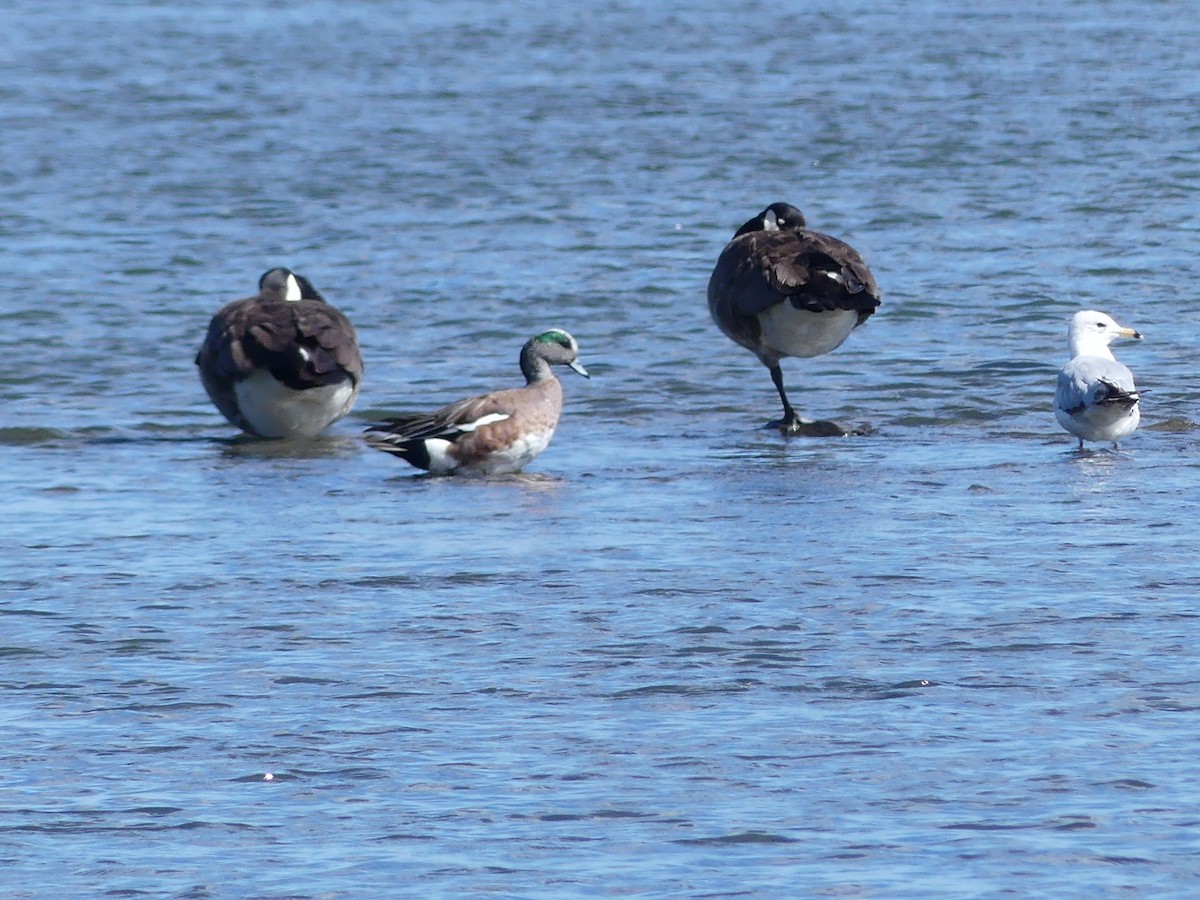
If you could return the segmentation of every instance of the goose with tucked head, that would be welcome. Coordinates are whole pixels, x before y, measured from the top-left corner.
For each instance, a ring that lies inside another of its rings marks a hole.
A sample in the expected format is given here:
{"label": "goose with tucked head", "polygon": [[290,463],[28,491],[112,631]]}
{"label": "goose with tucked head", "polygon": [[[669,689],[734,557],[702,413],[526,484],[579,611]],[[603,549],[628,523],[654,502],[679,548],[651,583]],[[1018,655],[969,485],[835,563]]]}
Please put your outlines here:
{"label": "goose with tucked head", "polygon": [[783,406],[783,418],[769,424],[787,435],[845,435],[851,431],[835,422],[805,420],[796,413],[785,391],[780,361],[785,357],[814,358],[838,348],[853,330],[866,321],[880,305],[879,291],[870,270],[858,252],[839,239],[808,229],[802,212],[788,203],[774,203],[740,227],[719,257],[708,286],[708,304],[714,322],[732,340],[754,353],[769,371]]}
{"label": "goose with tucked head", "polygon": [[356,333],[348,317],[326,302],[306,278],[285,268],[273,268],[262,275],[257,295],[227,304],[214,315],[195,360],[204,388],[217,409],[234,425],[253,435],[271,438],[312,438],[351,410],[360,389],[364,370]]}

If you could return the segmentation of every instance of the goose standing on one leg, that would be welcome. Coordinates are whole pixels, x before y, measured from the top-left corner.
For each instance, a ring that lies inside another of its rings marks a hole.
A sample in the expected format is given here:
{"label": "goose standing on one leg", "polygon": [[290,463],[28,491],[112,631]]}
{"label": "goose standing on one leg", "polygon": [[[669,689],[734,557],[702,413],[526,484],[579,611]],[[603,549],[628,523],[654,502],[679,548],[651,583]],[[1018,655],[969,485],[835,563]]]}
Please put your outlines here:
{"label": "goose standing on one leg", "polygon": [[369,426],[365,440],[375,448],[401,457],[413,466],[438,474],[494,474],[518,472],[546,448],[554,433],[562,411],[563,390],[550,365],[565,365],[586,378],[589,374],[578,361],[578,343],[568,332],[553,328],[530,339],[520,351],[520,368],[527,382],[525,387],[498,391],[458,401],[429,413],[398,417]]}
{"label": "goose standing on one leg", "polygon": [[344,314],[326,302],[307,279],[284,268],[273,268],[260,277],[259,295],[227,304],[213,318],[196,360],[204,388],[221,413],[234,425],[252,434],[269,438],[314,437],[351,410],[361,386],[363,367],[355,329]]}
{"label": "goose standing on one leg", "polygon": [[1068,342],[1071,359],[1058,373],[1054,405],[1056,419],[1063,428],[1079,439],[1079,450],[1084,449],[1084,441],[1110,441],[1116,450],[1120,439],[1132,433],[1140,422],[1139,396],[1131,371],[1113,356],[1108,344],[1119,337],[1142,340],[1142,335],[1133,329],[1121,326],[1108,315],[1093,309],[1075,313],[1069,327]]}
{"label": "goose standing on one leg", "polygon": [[866,321],[881,303],[874,278],[861,256],[849,245],[833,237],[808,229],[801,211],[787,203],[774,203],[741,227],[719,257],[708,286],[708,303],[713,319],[728,337],[755,353],[769,370],[783,405],[783,418],[770,424],[786,435],[801,434],[815,436],[844,435],[850,432],[838,423],[801,419],[786,396],[780,362],[783,357],[814,357],[833,351],[859,325]]}

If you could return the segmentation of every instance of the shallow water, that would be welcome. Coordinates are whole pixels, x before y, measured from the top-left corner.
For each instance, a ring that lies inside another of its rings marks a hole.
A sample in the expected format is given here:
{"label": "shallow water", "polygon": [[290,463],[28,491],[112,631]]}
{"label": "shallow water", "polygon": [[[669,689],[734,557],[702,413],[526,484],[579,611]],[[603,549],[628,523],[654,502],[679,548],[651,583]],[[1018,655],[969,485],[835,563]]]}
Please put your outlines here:
{"label": "shallow water", "polygon": [[[1200,24],[1180,5],[1015,2],[998,13],[852,2],[786,18],[770,5],[601,3],[568,12],[529,2],[408,4],[403,11],[367,1],[262,7],[18,3],[0,36],[4,264],[0,539],[0,896],[374,897],[409,896],[1191,895],[1200,874],[1195,486],[1197,164],[1194,79]],[[783,364],[793,398],[804,411],[873,427],[863,438],[786,441],[759,426],[779,413],[767,372],[709,322],[703,289],[719,250],[742,220],[780,198],[864,252],[885,294],[882,310],[833,355]],[[302,271],[358,324],[368,373],[356,412],[310,446],[239,440],[208,403],[191,364],[210,314],[279,263]],[[516,382],[520,343],[549,324],[573,331],[593,379],[563,374],[567,410],[553,444],[521,477],[430,479],[358,441],[367,421]],[[1120,448],[1077,453],[1048,408],[1071,312],[1100,307],[1148,337],[1115,349],[1147,389],[1142,428]]]}

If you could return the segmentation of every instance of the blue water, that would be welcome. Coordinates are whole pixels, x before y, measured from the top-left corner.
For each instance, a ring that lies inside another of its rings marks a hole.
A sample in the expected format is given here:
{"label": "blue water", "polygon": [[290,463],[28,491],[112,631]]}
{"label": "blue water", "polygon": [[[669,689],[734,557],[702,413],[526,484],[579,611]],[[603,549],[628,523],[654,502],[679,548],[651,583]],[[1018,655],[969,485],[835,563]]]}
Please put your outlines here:
{"label": "blue water", "polygon": [[[1194,896],[1200,879],[1200,665],[1195,514],[1200,194],[1196,108],[1200,21],[1184,4],[1016,1],[992,12],[931,2],[823,4],[792,12],[764,3],[378,3],[16,3],[0,28],[0,271],[0,492],[0,897],[759,896]],[[767,371],[709,322],[703,291],[718,253],[739,223],[773,200],[788,200],[865,254],[885,295],[882,310],[832,355],[783,363],[793,399],[804,413],[872,426],[869,436],[785,441],[760,425],[779,414]],[[311,446],[240,440],[206,400],[191,362],[210,315],[276,264],[300,271],[358,324],[368,374],[355,413]],[[593,379],[563,374],[567,408],[553,444],[521,477],[429,479],[358,440],[369,420],[519,382],[519,346],[547,325],[571,330]],[[1078,453],[1049,410],[1071,312],[1100,307],[1147,337],[1115,348],[1146,389],[1142,427],[1120,450]]]}

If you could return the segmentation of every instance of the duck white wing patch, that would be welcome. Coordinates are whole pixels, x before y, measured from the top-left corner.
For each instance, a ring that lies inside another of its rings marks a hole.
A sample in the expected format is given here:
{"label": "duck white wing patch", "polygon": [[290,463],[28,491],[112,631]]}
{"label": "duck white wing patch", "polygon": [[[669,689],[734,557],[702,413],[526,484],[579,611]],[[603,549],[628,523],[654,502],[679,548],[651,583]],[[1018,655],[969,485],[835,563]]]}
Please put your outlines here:
{"label": "duck white wing patch", "polygon": [[486,425],[506,420],[510,418],[510,414],[500,413],[494,413],[483,416],[478,419],[468,422],[459,423],[455,426],[458,431],[469,433],[474,431]]}

